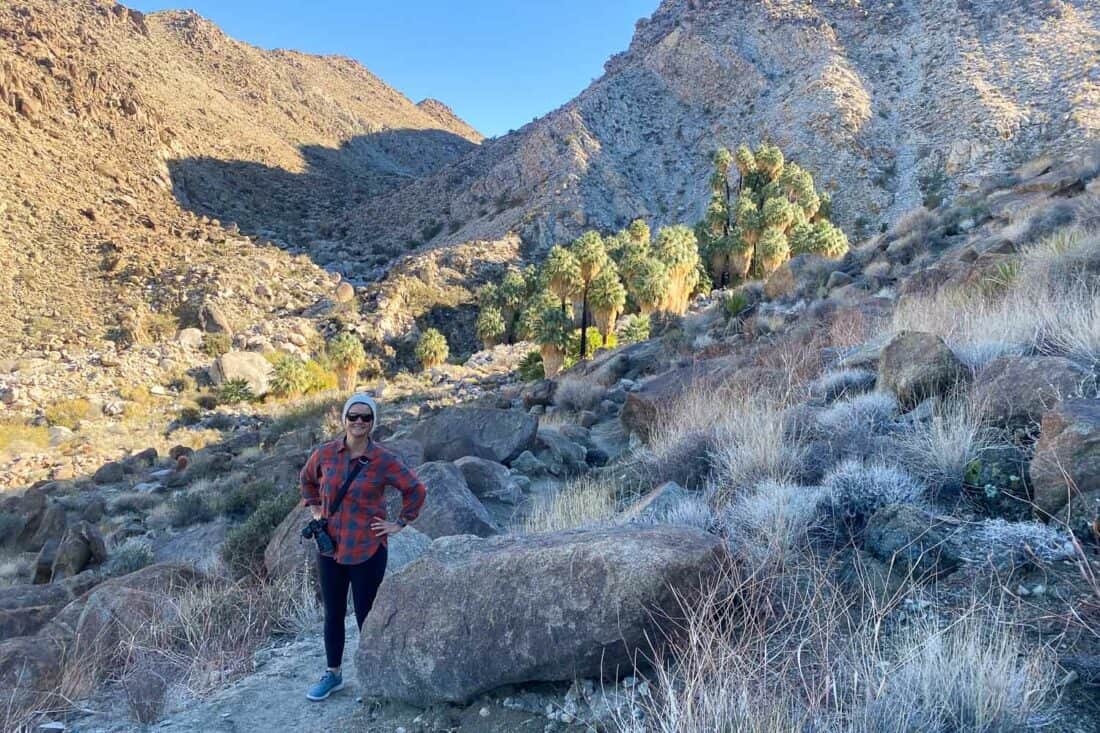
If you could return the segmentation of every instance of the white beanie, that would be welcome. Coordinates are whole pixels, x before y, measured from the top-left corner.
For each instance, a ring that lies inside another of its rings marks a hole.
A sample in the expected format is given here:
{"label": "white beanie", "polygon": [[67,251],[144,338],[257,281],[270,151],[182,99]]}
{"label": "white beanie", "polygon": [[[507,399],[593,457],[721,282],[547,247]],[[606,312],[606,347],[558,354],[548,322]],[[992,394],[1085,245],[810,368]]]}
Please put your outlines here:
{"label": "white beanie", "polygon": [[353,405],[358,404],[363,404],[369,406],[374,417],[371,426],[371,432],[372,434],[379,421],[379,413],[377,405],[372,397],[366,393],[355,393],[345,402],[342,411],[342,421],[346,420],[348,412]]}

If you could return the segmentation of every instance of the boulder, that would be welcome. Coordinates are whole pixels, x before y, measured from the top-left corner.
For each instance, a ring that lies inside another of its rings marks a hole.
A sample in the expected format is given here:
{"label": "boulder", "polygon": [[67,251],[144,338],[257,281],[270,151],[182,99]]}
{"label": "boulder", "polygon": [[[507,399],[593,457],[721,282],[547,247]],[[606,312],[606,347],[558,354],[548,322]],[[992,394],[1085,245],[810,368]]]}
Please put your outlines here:
{"label": "boulder", "polygon": [[471,492],[482,501],[491,500],[514,505],[523,496],[513,480],[508,468],[499,463],[471,456],[466,456],[454,462],[461,472]]}
{"label": "boulder", "polygon": [[546,467],[534,454],[529,451],[525,451],[512,461],[511,470],[525,476],[537,476],[546,472]]}
{"label": "boulder", "polygon": [[502,463],[506,463],[533,446],[538,425],[536,418],[518,411],[483,408],[464,407],[445,409],[417,424],[410,436],[424,447],[424,458],[429,461],[451,461],[470,455]]}
{"label": "boulder", "polygon": [[543,379],[526,386],[523,390],[522,395],[523,403],[526,408],[530,408],[537,405],[545,407],[552,405],[557,386],[557,381],[547,379]]}
{"label": "boulder", "polygon": [[97,584],[103,578],[95,573],[82,573],[76,577],[54,584],[21,584],[0,588],[0,639],[7,639],[34,634],[70,602]]}
{"label": "boulder", "polygon": [[388,439],[380,442],[381,446],[391,451],[399,457],[405,465],[411,468],[415,468],[424,462],[424,450],[422,445],[415,440],[409,439]]}
{"label": "boulder", "polygon": [[587,470],[587,450],[585,446],[577,443],[564,436],[558,428],[540,428],[537,434],[536,451],[535,455],[544,465],[546,471],[555,476],[565,476],[583,473]]}
{"label": "boulder", "polygon": [[199,324],[202,330],[209,333],[232,333],[233,329],[225,313],[220,306],[210,300],[206,300],[202,305],[198,313],[198,318]]}
{"label": "boulder", "polygon": [[174,604],[165,602],[167,598],[206,581],[205,576],[188,564],[158,563],[129,574],[106,581],[68,605],[38,633],[39,638],[72,639],[70,651],[77,659],[90,657],[84,655],[111,653],[130,630],[142,624],[170,620],[174,611]]}
{"label": "boulder", "polygon": [[193,350],[197,350],[201,348],[203,339],[203,334],[200,329],[192,327],[188,327],[180,330],[176,337],[176,343],[185,348]]}
{"label": "boulder", "polygon": [[312,540],[303,540],[300,535],[302,529],[311,518],[309,507],[298,505],[287,515],[274,531],[264,551],[264,565],[269,577],[273,579],[282,579],[297,574],[319,592],[316,543]]}
{"label": "boulder", "polygon": [[625,510],[620,514],[620,520],[626,522],[634,522],[651,523],[664,521],[668,514],[690,496],[689,492],[674,481],[667,481],[651,491]]}
{"label": "boulder", "polygon": [[54,581],[75,576],[87,567],[100,565],[106,561],[108,555],[103,537],[97,527],[85,521],[81,521],[69,527],[60,543],[53,563],[51,576]]}
{"label": "boulder", "polygon": [[58,502],[50,502],[42,515],[34,535],[24,547],[29,551],[39,552],[46,543],[51,541],[60,542],[65,532],[67,525],[67,518],[65,509]]}
{"label": "boulder", "polygon": [[621,527],[485,539],[463,536],[437,540],[421,558],[384,582],[360,638],[357,660],[362,695],[394,698],[419,706],[441,701],[460,702],[502,685],[630,673],[636,660],[640,665],[663,639],[660,620],[681,615],[679,597],[690,596],[700,586],[715,582],[725,555],[721,540],[697,529],[673,526]]}
{"label": "boulder", "polygon": [[117,483],[125,479],[126,471],[125,467],[122,462],[112,461],[101,466],[93,475],[93,481],[99,485]]}
{"label": "boulder", "polygon": [[1100,400],[1073,399],[1063,402],[1043,415],[1038,442],[1030,466],[1030,475],[1034,505],[1041,515],[1052,516],[1064,507],[1074,495],[1100,487]]}
{"label": "boulder", "polygon": [[960,381],[966,371],[964,366],[942,339],[936,335],[919,332],[904,332],[897,335],[883,350],[879,361],[877,382],[880,388],[893,391],[904,408],[911,408],[927,398],[943,396]]}
{"label": "boulder", "polygon": [[19,496],[11,496],[0,502],[0,511],[22,518],[23,526],[14,539],[14,547],[24,547],[32,541],[39,528],[48,506],[46,492],[39,487],[29,489]]}
{"label": "boulder", "polygon": [[1080,393],[1082,388],[1092,378],[1088,371],[1071,361],[1061,357],[1035,357],[1009,356],[993,360],[976,375],[972,390],[971,401],[978,406],[983,422],[1013,430],[1031,431],[1036,427],[1044,412],[1062,400]]}
{"label": "boulder", "polygon": [[216,358],[208,371],[210,377],[215,386],[219,386],[226,382],[234,380],[243,380],[247,382],[253,394],[258,397],[266,394],[269,389],[269,381],[273,373],[273,366],[261,354],[253,352],[230,351]]}
{"label": "boulder", "polygon": [[[461,470],[453,463],[441,461],[424,463],[415,471],[427,489],[427,497],[421,512],[414,525],[418,531],[434,539],[450,535],[467,534],[485,537],[497,534],[500,530],[494,522],[486,509],[470,490]],[[401,511],[400,494],[394,492],[387,499],[387,512],[390,517],[397,517]]]}
{"label": "boulder", "polygon": [[397,534],[387,539],[387,548],[388,552],[386,574],[388,575],[398,572],[413,562],[426,552],[432,541],[428,536],[410,526],[402,530]]}
{"label": "boulder", "polygon": [[903,565],[918,576],[944,575],[958,568],[959,560],[949,541],[950,535],[949,526],[933,514],[909,504],[892,504],[880,508],[871,515],[863,532],[863,548],[890,566]]}
{"label": "boulder", "polygon": [[4,691],[4,704],[7,710],[17,711],[23,709],[49,709],[62,701],[52,699],[52,691],[57,689],[61,681],[62,664],[66,651],[62,643],[49,639],[43,640],[29,635],[0,641],[0,690]]}

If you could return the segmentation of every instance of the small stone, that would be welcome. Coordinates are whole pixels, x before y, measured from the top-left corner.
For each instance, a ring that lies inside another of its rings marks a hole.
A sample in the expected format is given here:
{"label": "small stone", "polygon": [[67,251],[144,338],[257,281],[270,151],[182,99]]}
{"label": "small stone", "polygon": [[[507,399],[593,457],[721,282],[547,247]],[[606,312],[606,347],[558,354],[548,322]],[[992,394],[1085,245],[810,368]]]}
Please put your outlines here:
{"label": "small stone", "polygon": [[479,711],[479,716],[483,718],[489,717],[491,713],[488,707],[482,707]]}
{"label": "small stone", "polygon": [[153,385],[149,390],[150,394],[159,396],[163,396],[167,395],[167,391],[165,387],[161,385]]}

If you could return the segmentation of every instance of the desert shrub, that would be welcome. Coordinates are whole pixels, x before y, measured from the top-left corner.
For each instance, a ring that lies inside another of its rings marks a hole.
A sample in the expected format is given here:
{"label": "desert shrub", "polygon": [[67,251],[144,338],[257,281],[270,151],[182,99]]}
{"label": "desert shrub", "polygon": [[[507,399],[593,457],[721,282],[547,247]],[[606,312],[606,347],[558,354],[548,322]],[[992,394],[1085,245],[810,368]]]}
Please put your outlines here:
{"label": "desert shrub", "polygon": [[864,520],[877,509],[890,504],[924,504],[924,487],[905,471],[894,467],[878,464],[868,464],[855,460],[847,460],[834,468],[825,478],[823,482],[826,497],[833,509],[842,519]]}
{"label": "desert shrub", "polygon": [[111,550],[107,565],[107,569],[110,575],[117,576],[129,574],[149,565],[154,562],[154,554],[148,543],[136,538],[129,538],[125,543]]}
{"label": "desert shrub", "polygon": [[304,393],[320,392],[337,388],[338,384],[338,377],[322,363],[313,359],[305,361],[306,380]]}
{"label": "desert shrub", "polygon": [[554,395],[554,404],[566,410],[579,412],[592,409],[600,402],[606,392],[605,388],[592,382],[574,376],[565,376],[559,380]]}
{"label": "desert shrub", "polygon": [[300,396],[306,393],[311,385],[311,376],[305,361],[294,355],[282,355],[275,364],[270,384],[270,392],[277,397],[293,397]]}
{"label": "desert shrub", "polygon": [[50,425],[66,427],[71,429],[76,427],[79,422],[86,419],[91,415],[92,410],[90,402],[83,398],[71,398],[58,401],[45,409],[44,414]]}
{"label": "desert shrub", "polygon": [[300,497],[296,491],[283,491],[261,502],[253,513],[240,525],[229,531],[221,550],[221,556],[227,567],[235,577],[244,577],[258,572],[263,564],[263,553],[275,529],[296,505],[300,501]]}
{"label": "desert shrub", "polygon": [[851,397],[869,391],[874,388],[877,378],[875,373],[861,369],[846,369],[827,373],[816,379],[808,385],[808,392],[811,397],[828,403],[844,397]]}
{"label": "desert shrub", "polygon": [[205,354],[211,358],[216,358],[226,353],[232,349],[232,337],[226,333],[205,333],[202,338],[201,349]]}
{"label": "desert shrub", "polygon": [[520,378],[527,382],[536,381],[545,378],[545,373],[543,367],[541,353],[537,350],[531,350],[521,360],[518,366],[518,371]]}
{"label": "desert shrub", "polygon": [[182,527],[209,521],[214,518],[216,513],[212,496],[208,492],[192,490],[175,494],[169,502],[169,515],[172,526],[177,527]]}
{"label": "desert shrub", "polygon": [[236,483],[230,486],[221,496],[218,509],[224,514],[236,516],[242,516],[252,513],[265,500],[271,497],[275,492],[275,485],[269,480],[262,479],[241,483]]}
{"label": "desert shrub", "polygon": [[806,541],[812,528],[819,523],[820,505],[824,498],[824,490],[820,487],[807,487],[788,482],[765,480],[748,490],[736,495],[720,514],[721,529],[738,556],[752,562],[761,563],[783,559]]}
{"label": "desert shrub", "polygon": [[899,409],[898,401],[892,393],[884,392],[875,392],[870,394],[860,395],[848,400],[834,404],[819,414],[818,421],[821,427],[828,433],[833,434],[837,431],[849,431],[853,430],[872,431],[881,429],[896,415]]}
{"label": "desert shrub", "polygon": [[650,324],[649,317],[638,314],[630,314],[620,319],[617,328],[619,343],[626,345],[636,343],[647,340],[650,334]]}
{"label": "desert shrub", "polygon": [[988,557],[1001,561],[1026,561],[1033,555],[1048,562],[1072,558],[1075,552],[1072,536],[1057,527],[1033,521],[1011,522],[996,518],[981,521],[968,530],[971,536],[969,560],[980,561]]}
{"label": "desert shrub", "polygon": [[978,411],[967,401],[939,402],[934,408],[931,420],[914,424],[894,437],[901,460],[912,475],[921,475],[926,484],[943,489],[961,489],[967,468],[985,448],[993,445],[993,434],[983,424]]}
{"label": "desert shrub", "polygon": [[726,294],[722,299],[722,307],[727,319],[738,318],[747,310],[750,305],[749,299],[745,292],[737,289]]}
{"label": "desert shrub", "polygon": [[160,497],[155,494],[143,492],[124,492],[110,501],[110,508],[112,513],[129,513],[145,514],[162,502]]}
{"label": "desert shrub", "polygon": [[174,315],[170,313],[148,313],[145,318],[143,325],[145,330],[154,341],[164,341],[173,339],[176,335],[179,329],[179,319]]}
{"label": "desert shrub", "polygon": [[445,363],[449,355],[449,348],[445,337],[441,332],[433,328],[429,328],[422,333],[415,349],[415,355],[425,370]]}
{"label": "desert shrub", "polygon": [[229,405],[234,405],[255,400],[255,396],[247,380],[243,379],[233,379],[222,383],[218,388],[216,399],[218,404]]}
{"label": "desert shrub", "polygon": [[48,429],[44,426],[32,426],[23,421],[7,419],[0,419],[0,451],[19,446],[29,446],[33,448],[45,449],[49,444],[49,436]]}
{"label": "desert shrub", "polygon": [[177,414],[176,421],[179,425],[186,426],[190,426],[198,424],[202,418],[201,412],[197,405],[186,405],[181,407]]}
{"label": "desert shrub", "polygon": [[540,497],[525,520],[523,531],[527,533],[543,533],[575,528],[598,523],[612,518],[617,510],[618,485],[613,479],[585,476],[569,483],[551,495]]}
{"label": "desert shrub", "polygon": [[963,731],[1005,733],[1046,728],[1052,720],[1056,668],[1048,651],[1027,648],[1011,625],[976,613],[950,624],[928,619],[898,633],[877,649],[870,649],[858,655],[855,676],[863,681],[854,692],[857,703],[848,730],[852,733],[904,733],[910,731]]}

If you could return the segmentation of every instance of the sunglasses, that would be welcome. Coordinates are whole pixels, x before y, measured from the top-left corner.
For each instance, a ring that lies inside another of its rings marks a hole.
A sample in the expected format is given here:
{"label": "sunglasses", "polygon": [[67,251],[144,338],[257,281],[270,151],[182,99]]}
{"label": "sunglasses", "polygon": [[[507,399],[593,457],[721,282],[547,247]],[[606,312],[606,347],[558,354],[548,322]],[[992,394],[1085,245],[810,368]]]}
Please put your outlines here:
{"label": "sunglasses", "polygon": [[350,422],[360,421],[365,422],[369,422],[373,421],[373,414],[369,413],[350,413],[346,416],[346,420]]}

